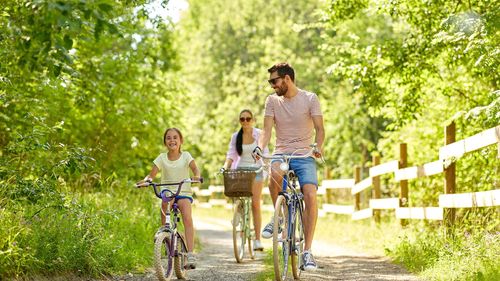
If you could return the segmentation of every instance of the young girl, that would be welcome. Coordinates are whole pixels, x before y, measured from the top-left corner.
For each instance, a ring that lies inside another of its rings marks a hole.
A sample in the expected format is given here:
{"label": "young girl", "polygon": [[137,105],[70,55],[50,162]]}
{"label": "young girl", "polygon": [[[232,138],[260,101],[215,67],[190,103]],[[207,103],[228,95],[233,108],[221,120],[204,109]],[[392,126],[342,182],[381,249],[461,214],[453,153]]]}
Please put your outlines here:
{"label": "young girl", "polygon": [[[146,181],[154,179],[158,172],[161,171],[161,183],[170,183],[179,182],[185,179],[189,178],[189,170],[190,168],[194,176],[193,179],[200,179],[200,172],[193,158],[189,152],[181,151],[181,146],[183,142],[183,137],[179,129],[175,128],[168,128],[164,134],[164,144],[167,149],[167,153],[162,153],[154,160],[154,164],[148,176],[137,184],[139,185]],[[192,212],[191,203],[193,202],[191,186],[189,183],[184,183],[180,192],[176,199],[181,212],[182,217],[185,230],[185,234],[188,250],[188,257],[187,265],[194,268],[196,264],[196,259],[193,253],[194,245],[194,230],[192,218]],[[162,202],[162,207],[161,220],[163,226],[166,220],[165,215],[168,203]]]}

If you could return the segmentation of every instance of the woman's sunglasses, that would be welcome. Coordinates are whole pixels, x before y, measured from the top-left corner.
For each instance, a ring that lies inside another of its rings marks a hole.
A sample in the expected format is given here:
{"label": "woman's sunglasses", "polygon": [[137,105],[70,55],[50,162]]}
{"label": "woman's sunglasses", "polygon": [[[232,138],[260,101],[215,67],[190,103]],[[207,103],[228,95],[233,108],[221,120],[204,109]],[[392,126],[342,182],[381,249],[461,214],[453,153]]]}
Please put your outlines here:
{"label": "woman's sunglasses", "polygon": [[252,120],[252,117],[241,117],[239,118],[240,122],[246,122],[244,121],[249,122]]}

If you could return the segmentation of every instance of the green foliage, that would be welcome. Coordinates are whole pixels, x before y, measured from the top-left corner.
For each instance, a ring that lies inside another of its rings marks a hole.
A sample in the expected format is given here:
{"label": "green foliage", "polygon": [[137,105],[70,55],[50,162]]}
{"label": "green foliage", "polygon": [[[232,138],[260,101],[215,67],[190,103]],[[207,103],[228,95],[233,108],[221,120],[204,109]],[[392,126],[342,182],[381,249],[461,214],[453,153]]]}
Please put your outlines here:
{"label": "green foliage", "polygon": [[69,271],[85,275],[96,275],[126,270],[149,265],[143,258],[151,255],[147,246],[155,226],[149,222],[158,217],[143,202],[149,202],[143,197],[113,190],[120,186],[131,186],[127,178],[142,178],[151,165],[151,161],[162,149],[162,135],[166,127],[183,125],[179,121],[180,109],[186,101],[181,95],[183,86],[175,74],[179,67],[172,37],[172,24],[150,19],[144,1],[53,1],[7,1],[0,3],[0,148],[0,214],[2,221],[0,228],[0,278],[19,277],[43,273],[54,274]]}

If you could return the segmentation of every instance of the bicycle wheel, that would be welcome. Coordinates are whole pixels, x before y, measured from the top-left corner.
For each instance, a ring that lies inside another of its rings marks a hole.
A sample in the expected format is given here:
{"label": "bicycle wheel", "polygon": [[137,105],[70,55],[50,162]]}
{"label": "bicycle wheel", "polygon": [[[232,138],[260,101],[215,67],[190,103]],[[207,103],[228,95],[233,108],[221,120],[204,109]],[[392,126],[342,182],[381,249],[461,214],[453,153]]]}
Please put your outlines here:
{"label": "bicycle wheel", "polygon": [[187,263],[187,255],[188,251],[184,240],[181,234],[177,233],[177,237],[176,250],[177,254],[174,259],[174,266],[176,277],[179,279],[185,279],[187,275],[187,271],[186,267]]}
{"label": "bicycle wheel", "polygon": [[[275,207],[274,217],[273,234],[273,258],[274,264],[275,280],[279,281],[286,280],[288,276],[288,265],[290,249],[290,242],[288,238],[288,208],[287,204],[286,199],[283,195],[279,195],[277,199]],[[278,231],[281,230],[281,233]]]}
{"label": "bicycle wheel", "polygon": [[301,199],[298,204],[294,220],[294,228],[292,236],[292,243],[293,247],[291,256],[292,272],[295,280],[299,280],[301,273],[303,269],[303,261],[302,256],[304,251],[304,247],[305,241],[303,219],[304,205]]}
{"label": "bicycle wheel", "polygon": [[154,252],[154,265],[156,273],[158,280],[162,281],[166,281],[170,280],[173,270],[173,259],[171,255],[170,234],[169,232],[161,232],[156,235],[155,239]]}
{"label": "bicycle wheel", "polygon": [[232,235],[233,233],[233,245],[234,255],[236,259],[237,263],[241,263],[243,261],[245,241],[246,240],[245,229],[245,223],[244,204],[243,200],[237,200],[235,206],[233,218],[232,222],[233,230]]}

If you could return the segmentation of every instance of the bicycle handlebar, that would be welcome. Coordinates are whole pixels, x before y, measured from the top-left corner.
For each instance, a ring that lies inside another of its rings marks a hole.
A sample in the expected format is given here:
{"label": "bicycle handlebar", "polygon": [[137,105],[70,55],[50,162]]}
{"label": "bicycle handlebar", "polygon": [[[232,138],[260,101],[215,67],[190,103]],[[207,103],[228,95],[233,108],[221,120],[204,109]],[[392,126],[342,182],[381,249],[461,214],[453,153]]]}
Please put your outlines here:
{"label": "bicycle handlebar", "polygon": [[[173,198],[177,196],[180,192],[183,184],[186,183],[203,183],[203,179],[201,176],[198,180],[192,179],[191,178],[185,179],[179,182],[173,183],[155,183],[151,181],[148,181],[144,183],[140,184],[135,184],[136,188],[152,186],[154,190],[155,194],[158,198],[163,199]],[[162,186],[178,186],[178,187],[175,193],[171,190],[167,188],[161,191],[157,190],[159,189],[157,188]],[[170,195],[166,196],[167,195],[163,196],[166,192],[170,193]]]}
{"label": "bicycle handlebar", "polygon": [[[264,155],[260,149],[255,149],[253,153],[252,154],[254,157],[257,156],[264,159],[269,160],[283,160],[287,161],[291,159],[306,158],[310,157],[314,155],[314,153],[318,152],[317,145],[318,144],[314,143],[310,145],[311,149],[305,154],[297,155],[295,155],[296,152],[304,149],[298,149],[294,151],[291,155],[284,154],[278,155],[272,155],[268,156]],[[324,163],[323,157],[321,157],[323,161]]]}

